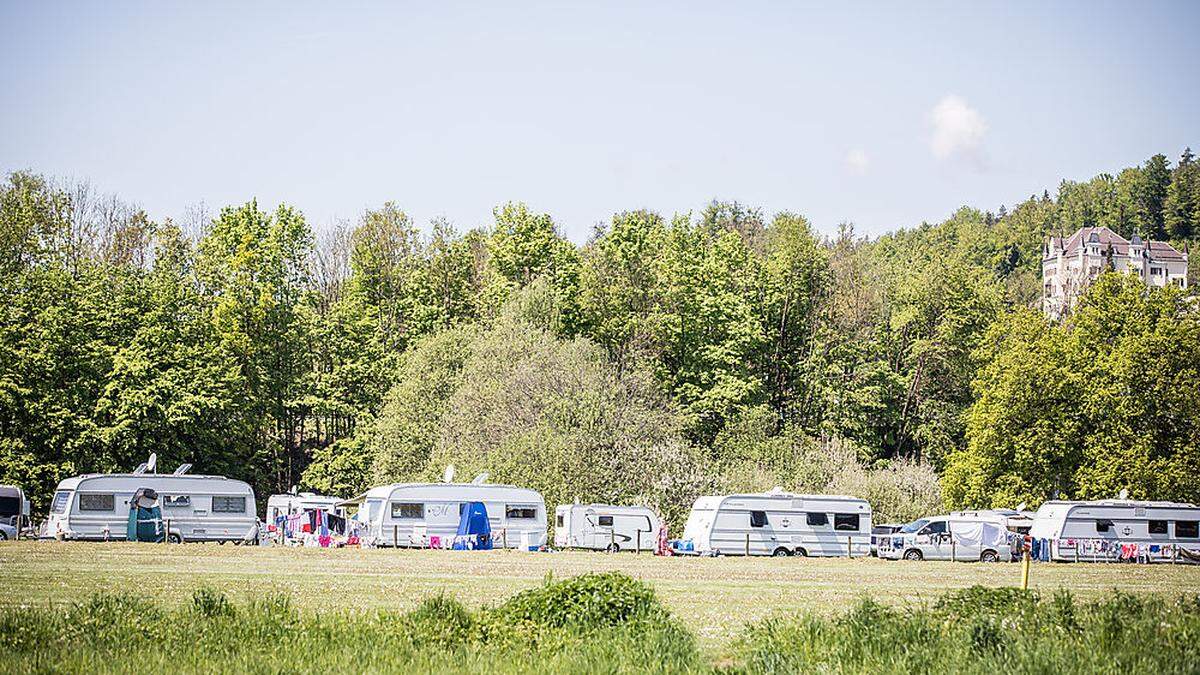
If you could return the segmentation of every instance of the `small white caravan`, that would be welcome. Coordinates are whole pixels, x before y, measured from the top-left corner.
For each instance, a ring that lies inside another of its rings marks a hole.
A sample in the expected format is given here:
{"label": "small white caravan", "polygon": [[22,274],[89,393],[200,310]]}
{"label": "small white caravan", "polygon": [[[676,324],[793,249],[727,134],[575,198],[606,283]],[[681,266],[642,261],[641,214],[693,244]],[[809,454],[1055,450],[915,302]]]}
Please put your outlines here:
{"label": "small white caravan", "polygon": [[337,506],[342,500],[340,498],[307,492],[289,493],[272,495],[268,498],[265,523],[274,524],[279,517],[310,510],[321,510],[334,515],[344,516],[344,509]]}
{"label": "small white caravan", "polygon": [[[1088,561],[1118,558],[1133,549],[1138,557],[1150,560],[1174,560],[1178,549],[1200,553],[1200,506],[1189,503],[1116,499],[1092,501],[1046,501],[1036,512],[1029,536],[1047,543],[1049,551],[1045,558],[1058,561]],[[1138,548],[1122,550],[1122,546]]]}
{"label": "small white caravan", "polygon": [[469,502],[482,502],[486,509],[494,547],[525,548],[545,546],[547,535],[547,519],[544,501],[541,494],[531,489],[482,482],[486,476],[481,476],[472,483],[400,483],[375,487],[352,499],[340,502],[338,506],[359,508],[355,518],[368,526],[366,536],[377,545],[407,547],[446,546],[456,536],[462,510]]}
{"label": "small white caravan", "polygon": [[1009,516],[990,511],[962,512],[919,519],[907,524],[891,536],[880,538],[876,555],[882,559],[979,561],[988,562],[1008,561],[1012,559],[1011,537],[1016,534],[1008,529]]}
{"label": "small white caravan", "polygon": [[200,541],[238,542],[256,540],[258,532],[254,492],[247,483],[219,476],[185,474],[190,465],[183,465],[172,475],[148,473],[114,474],[87,474],[60,481],[53,498],[47,525],[43,531],[49,537],[78,540],[122,540],[126,538],[131,498],[139,488],[149,488],[157,492],[163,520],[169,522],[169,540],[173,542]]}
{"label": "small white caravan", "polygon": [[768,493],[707,496],[697,498],[685,527],[683,537],[696,553],[734,555],[869,556],[871,551],[872,512],[866,500],[848,496],[790,494],[777,489]]}
{"label": "small white caravan", "polygon": [[577,548],[615,552],[622,550],[654,550],[655,542],[661,521],[653,510],[644,506],[618,506],[603,504],[570,504],[556,507],[554,545],[559,548]]}

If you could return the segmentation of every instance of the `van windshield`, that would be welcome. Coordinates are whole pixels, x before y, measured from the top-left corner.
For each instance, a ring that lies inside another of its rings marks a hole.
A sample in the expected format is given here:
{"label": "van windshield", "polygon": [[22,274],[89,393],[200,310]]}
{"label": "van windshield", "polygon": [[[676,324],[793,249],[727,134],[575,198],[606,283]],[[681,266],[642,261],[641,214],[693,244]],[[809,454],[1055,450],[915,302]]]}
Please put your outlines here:
{"label": "van windshield", "polygon": [[899,530],[904,533],[913,533],[919,530],[931,521],[928,519],[919,519],[907,524]]}

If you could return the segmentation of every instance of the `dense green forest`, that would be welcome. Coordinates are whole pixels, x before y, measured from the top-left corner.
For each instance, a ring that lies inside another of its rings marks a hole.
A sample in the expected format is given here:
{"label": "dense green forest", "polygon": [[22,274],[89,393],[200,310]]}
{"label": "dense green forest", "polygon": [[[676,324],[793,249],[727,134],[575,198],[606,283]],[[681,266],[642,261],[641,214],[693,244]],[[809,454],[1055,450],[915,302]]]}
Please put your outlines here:
{"label": "dense green forest", "polygon": [[22,171],[0,182],[0,264],[5,300],[0,321],[0,482],[24,485],[43,508],[58,479],[85,471],[130,470],[154,451],[168,470],[179,462],[250,481],[261,496],[294,485],[346,495],[380,482],[439,478],[446,465],[541,489],[549,503],[579,499],[651,502],[676,523],[697,494],[718,490],[785,488],[853,493],[872,499],[880,519],[904,519],[951,506],[1036,504],[1050,497],[1130,496],[1200,500],[1200,321],[1195,303],[1177,290],[1152,291],[1113,274],[1094,285],[1078,310],[1059,325],[1038,312],[1042,238],[1092,224],[1184,245],[1200,238],[1200,164],[1186,151],[1173,167],[1163,154],[1113,175],[1069,183],[993,213],[964,207],[944,221],[869,239],[844,224],[832,238],[818,237],[803,216],[715,201],[698,213],[618,212],[580,248],[562,236],[551,217],[514,202],[495,208],[494,222],[462,233],[444,221],[420,227],[392,202],[366,212],[356,224],[314,231],[295,206],[264,212],[252,201],[183,223],[158,221],[119,199]]}

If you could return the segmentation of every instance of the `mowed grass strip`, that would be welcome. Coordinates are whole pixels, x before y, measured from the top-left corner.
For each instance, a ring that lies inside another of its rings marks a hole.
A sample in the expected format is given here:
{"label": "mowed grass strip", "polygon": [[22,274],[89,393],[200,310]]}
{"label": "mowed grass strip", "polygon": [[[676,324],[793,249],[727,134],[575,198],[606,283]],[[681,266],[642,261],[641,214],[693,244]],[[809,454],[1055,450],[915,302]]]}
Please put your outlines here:
{"label": "mowed grass strip", "polygon": [[[208,544],[169,545],[109,543],[8,542],[0,544],[0,574],[7,587],[0,604],[21,605],[71,602],[87,598],[94,592],[127,593],[168,603],[188,603],[195,588],[216,588],[234,598],[253,598],[281,591],[291,596],[298,609],[320,611],[380,608],[409,611],[425,598],[443,591],[471,608],[496,605],[517,592],[540,584],[548,574],[558,578],[603,571],[620,571],[650,583],[664,604],[711,650],[732,638],[745,624],[776,613],[802,610],[839,615],[865,596],[886,604],[931,600],[946,590],[979,585],[994,587],[1019,585],[1020,564],[881,561],[877,559],[763,558],[661,558],[646,554],[486,552],[239,547]],[[1033,565],[1031,586],[1046,593],[1065,587],[1082,599],[1100,597],[1114,590],[1172,596],[1195,592],[1200,583],[1200,566],[1038,563]]]}

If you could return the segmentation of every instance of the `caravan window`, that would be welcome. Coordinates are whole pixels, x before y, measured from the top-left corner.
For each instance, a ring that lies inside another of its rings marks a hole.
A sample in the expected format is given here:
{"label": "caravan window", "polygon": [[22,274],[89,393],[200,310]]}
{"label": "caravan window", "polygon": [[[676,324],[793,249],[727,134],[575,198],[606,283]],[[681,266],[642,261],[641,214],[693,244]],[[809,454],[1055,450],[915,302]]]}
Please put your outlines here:
{"label": "caravan window", "polygon": [[1166,535],[1168,532],[1168,525],[1166,520],[1150,520],[1148,523],[1149,534],[1155,534]]}
{"label": "caravan window", "polygon": [[113,494],[85,494],[81,493],[79,497],[79,507],[80,511],[98,512],[110,512],[114,510],[115,498]]}
{"label": "caravan window", "polygon": [[806,513],[806,521],[809,526],[823,526],[828,525],[828,518],[826,513]]}
{"label": "caravan window", "polygon": [[169,508],[181,508],[190,506],[190,495],[168,495],[163,497],[163,506]]}
{"label": "caravan window", "polygon": [[52,502],[51,513],[59,514],[64,512],[67,506],[71,492],[67,491],[59,491],[56,492]]}
{"label": "caravan window", "polygon": [[834,514],[834,529],[842,531],[858,531],[860,520],[858,514]]}
{"label": "caravan window", "polygon": [[246,498],[243,496],[214,496],[212,499],[212,507],[211,509],[213,513],[245,513],[246,509]]}
{"label": "caravan window", "polygon": [[606,527],[613,527],[613,516],[609,515],[610,516],[599,516],[598,522],[599,526]]}
{"label": "caravan window", "polygon": [[760,528],[767,525],[767,517],[765,511],[750,511],[750,521],[751,527]]}
{"label": "caravan window", "polygon": [[1112,520],[1096,520],[1096,531],[1099,533],[1106,533],[1110,532],[1113,525]]}
{"label": "caravan window", "polygon": [[1175,521],[1175,536],[1178,538],[1187,538],[1191,539],[1200,538],[1200,521]]}
{"label": "caravan window", "polygon": [[[391,507],[391,514],[393,519],[424,519],[424,507],[423,503],[392,502]],[[460,514],[464,506],[460,504]]]}
{"label": "caravan window", "polygon": [[506,519],[536,519],[537,515],[537,511],[536,507],[530,506],[513,506],[511,505],[506,507]]}
{"label": "caravan window", "polygon": [[563,514],[556,514],[556,526],[560,528],[564,526],[564,518]]}

